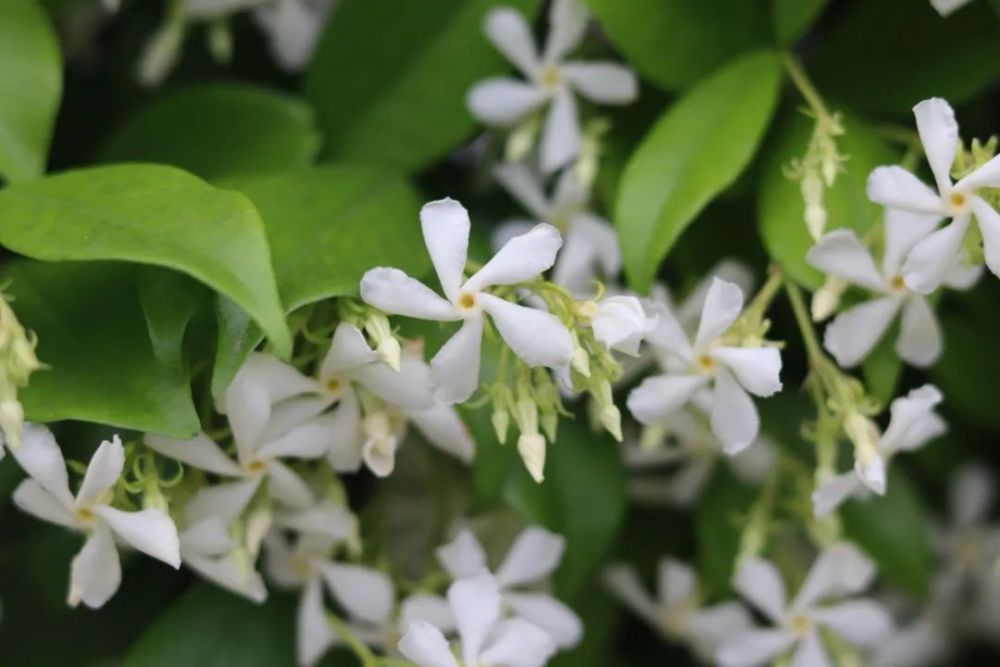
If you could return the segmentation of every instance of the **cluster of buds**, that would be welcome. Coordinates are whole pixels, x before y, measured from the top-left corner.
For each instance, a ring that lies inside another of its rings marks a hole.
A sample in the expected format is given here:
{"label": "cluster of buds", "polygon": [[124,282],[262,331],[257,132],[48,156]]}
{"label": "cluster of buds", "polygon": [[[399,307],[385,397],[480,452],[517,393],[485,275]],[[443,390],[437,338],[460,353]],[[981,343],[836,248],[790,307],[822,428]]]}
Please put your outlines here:
{"label": "cluster of buds", "polygon": [[[18,389],[27,385],[31,374],[42,367],[35,354],[36,340],[32,334],[26,331],[17,319],[2,293],[0,293],[0,437],[0,445],[5,441],[13,448],[19,447],[21,437],[21,431],[24,420],[23,409],[17,397]],[[0,446],[0,456],[4,453]]]}
{"label": "cluster of buds", "polygon": [[802,196],[805,204],[804,213],[804,220],[811,236],[815,240],[821,238],[827,222],[827,213],[824,203],[825,189],[832,187],[846,157],[839,152],[836,142],[837,137],[843,135],[844,131],[839,114],[822,113],[817,115],[812,134],[805,155],[801,158],[792,161],[787,170],[788,177],[799,182]]}

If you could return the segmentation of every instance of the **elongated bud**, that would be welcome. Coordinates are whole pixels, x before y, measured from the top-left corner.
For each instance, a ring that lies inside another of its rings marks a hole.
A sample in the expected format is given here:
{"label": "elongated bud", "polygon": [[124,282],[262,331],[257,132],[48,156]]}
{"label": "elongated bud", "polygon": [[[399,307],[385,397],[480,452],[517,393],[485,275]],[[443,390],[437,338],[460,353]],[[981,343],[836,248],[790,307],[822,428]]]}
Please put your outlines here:
{"label": "elongated bud", "polygon": [[621,415],[613,400],[611,385],[607,378],[601,378],[595,382],[591,389],[591,393],[598,408],[598,417],[602,425],[618,442],[622,442]]}
{"label": "elongated bud", "polygon": [[861,479],[871,490],[880,495],[884,494],[886,485],[885,472],[885,463],[880,451],[880,443],[881,437],[877,425],[869,418],[857,412],[851,412],[844,420],[844,432],[854,445],[855,461],[855,469]]}
{"label": "elongated bud", "polygon": [[657,449],[664,440],[669,430],[667,426],[659,424],[653,424],[643,427],[639,441],[640,448],[644,450],[649,451]]}
{"label": "elongated bud", "polygon": [[537,116],[530,115],[527,119],[519,124],[508,136],[505,147],[505,158],[507,162],[520,162],[532,152],[540,129],[540,122]]}
{"label": "elongated bud", "polygon": [[826,226],[827,216],[823,203],[824,186],[819,174],[809,170],[803,177],[801,183],[801,191],[805,204],[805,222],[808,230],[814,241],[821,237]]}
{"label": "elongated bud", "polygon": [[822,287],[814,293],[811,302],[811,315],[814,321],[819,322],[825,320],[836,312],[839,306],[841,298],[848,285],[843,279],[833,276],[828,276]]}
{"label": "elongated bud", "polygon": [[260,550],[260,546],[271,528],[272,520],[272,513],[270,508],[267,504],[261,503],[247,517],[245,529],[245,543],[247,551],[250,554],[251,560],[255,560]]}
{"label": "elongated bud", "polygon": [[393,334],[387,316],[383,313],[372,310],[366,316],[364,327],[376,345],[376,352],[381,360],[397,372],[400,370],[401,352],[400,344]]}
{"label": "elongated bud", "polygon": [[541,483],[544,478],[544,468],[546,453],[546,442],[540,433],[522,433],[519,437],[517,445],[518,451],[528,471],[536,482]]}
{"label": "elongated bud", "polygon": [[504,408],[495,408],[491,416],[491,421],[493,428],[498,440],[501,444],[505,445],[510,422],[510,415],[508,410]]}
{"label": "elongated bud", "polygon": [[559,418],[557,414],[553,412],[546,412],[541,415],[541,427],[549,441],[553,442],[557,439]]}

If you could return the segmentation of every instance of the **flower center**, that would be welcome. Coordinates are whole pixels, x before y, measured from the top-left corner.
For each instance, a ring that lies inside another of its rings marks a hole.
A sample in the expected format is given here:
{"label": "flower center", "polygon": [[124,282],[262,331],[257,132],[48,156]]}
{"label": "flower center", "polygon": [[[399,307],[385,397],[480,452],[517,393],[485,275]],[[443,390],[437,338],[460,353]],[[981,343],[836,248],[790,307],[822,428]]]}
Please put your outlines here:
{"label": "flower center", "polygon": [[267,465],[262,461],[256,460],[249,463],[246,467],[247,471],[252,474],[258,474],[264,471]]}
{"label": "flower center", "polygon": [[471,310],[476,306],[477,302],[475,295],[471,293],[463,292],[458,296],[458,305],[461,310]]}
{"label": "flower center", "polygon": [[76,515],[78,519],[82,522],[86,523],[90,523],[94,521],[95,515],[91,509],[87,507],[81,507],[76,510]]}
{"label": "flower center", "polygon": [[960,192],[954,191],[949,195],[949,202],[952,208],[957,210],[961,210],[965,208],[967,204],[967,199],[966,195]]}
{"label": "flower center", "polygon": [[791,619],[790,626],[791,631],[799,636],[803,636],[811,632],[813,625],[811,619],[807,616],[803,614],[797,614]]}
{"label": "flower center", "polygon": [[716,365],[715,360],[708,354],[703,353],[697,356],[696,364],[699,372],[707,374],[714,372]]}
{"label": "flower center", "polygon": [[328,393],[335,395],[339,395],[343,387],[343,384],[339,378],[335,377],[327,378],[324,384],[325,388]]}
{"label": "flower center", "polygon": [[553,65],[546,65],[541,71],[539,77],[540,83],[542,87],[551,92],[555,90],[562,82],[562,77],[561,73],[557,67]]}
{"label": "flower center", "polygon": [[906,290],[906,286],[905,281],[902,275],[896,275],[890,279],[890,286],[892,290],[897,291],[902,291]]}

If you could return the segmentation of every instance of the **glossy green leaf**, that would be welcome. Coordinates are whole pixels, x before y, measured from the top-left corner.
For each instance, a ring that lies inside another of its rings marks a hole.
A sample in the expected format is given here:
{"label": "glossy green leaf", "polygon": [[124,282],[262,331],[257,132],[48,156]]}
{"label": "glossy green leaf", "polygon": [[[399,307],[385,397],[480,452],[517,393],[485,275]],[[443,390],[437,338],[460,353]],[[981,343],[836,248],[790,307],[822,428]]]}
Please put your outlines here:
{"label": "glossy green leaf", "polygon": [[57,40],[46,13],[36,0],[3,0],[0,4],[0,176],[14,182],[35,178],[44,173],[52,130],[62,91],[62,64]]}
{"label": "glossy green leaf", "polygon": [[197,86],[157,98],[122,124],[104,147],[100,158],[105,162],[157,162],[182,168],[205,178],[214,178],[228,174],[288,169],[309,166],[319,150],[320,138],[310,107],[298,99],[263,88],[232,84],[214,84]]}
{"label": "glossy green leaf", "polygon": [[772,19],[775,36],[779,44],[786,45],[794,44],[813,24],[831,0],[771,0]]}
{"label": "glossy green leaf", "polygon": [[[764,245],[772,259],[791,277],[810,289],[818,288],[823,282],[823,275],[806,262],[806,254],[814,242],[804,223],[804,205],[798,182],[787,178],[786,170],[793,159],[800,158],[805,154],[813,126],[812,120],[796,112],[783,126],[765,160],[758,206],[758,222]],[[848,158],[833,187],[826,190],[824,200],[828,213],[827,230],[843,227],[852,227],[862,235],[880,219],[880,209],[868,200],[865,187],[870,171],[881,164],[893,164],[899,156],[862,121],[852,117],[845,117],[845,134],[838,138],[838,147]]]}
{"label": "glossy green leaf", "polygon": [[157,267],[146,266],[137,271],[137,284],[140,302],[146,321],[150,340],[154,354],[161,362],[185,372],[183,357],[183,341],[189,325],[199,307],[208,296],[204,287],[184,274]]}
{"label": "glossy green leaf", "polygon": [[140,267],[124,263],[85,262],[49,263],[23,261],[13,264],[4,275],[12,281],[8,292],[15,298],[13,305],[21,322],[38,336],[37,356],[48,368],[32,375],[29,386],[19,393],[28,419],[43,422],[74,419],[189,438],[200,429],[185,372],[169,359],[166,363],[158,358],[152,343],[136,285]]}
{"label": "glossy green leaf", "polygon": [[140,638],[129,653],[124,664],[128,667],[176,667],[180,665],[200,665],[216,667],[293,667],[295,663],[294,625],[295,611],[290,599],[278,597],[260,606],[210,585],[203,584],[194,588],[166,609]]}
{"label": "glossy green leaf", "polygon": [[0,193],[0,244],[24,255],[48,261],[77,260],[122,260],[156,265],[184,272],[231,299],[255,318],[281,355],[290,353],[291,340],[277,292],[266,238],[258,212],[244,195],[215,188],[196,177],[172,167],[138,164],[82,169],[7,188]]}
{"label": "glossy green leaf", "polygon": [[647,79],[668,90],[678,90],[693,84],[737,55],[768,45],[770,33],[766,3],[762,0],[645,0],[585,0],[615,44],[625,55],[629,63]]}
{"label": "glossy green leaf", "polygon": [[[509,66],[482,34],[484,12],[499,3],[491,0],[346,0],[338,6],[320,41],[306,83],[306,93],[314,106],[326,141],[325,154],[328,159],[355,159],[375,161],[407,169],[419,169],[436,160],[469,136],[478,125],[465,106],[466,93],[479,79],[504,73]],[[539,0],[512,0],[502,3],[531,14],[541,4]]]}
{"label": "glossy green leaf", "polygon": [[942,18],[929,3],[921,0],[880,0],[850,4],[832,25],[806,64],[818,88],[825,95],[838,98],[863,111],[897,113],[911,122],[910,110],[919,101],[933,96],[944,97],[955,105],[994,85],[1000,73],[1000,22],[989,2],[975,2],[946,18]]}
{"label": "glossy green leaf", "polygon": [[725,597],[731,589],[731,580],[740,544],[742,530],[749,508],[756,494],[753,490],[734,476],[726,466],[718,466],[709,484],[703,492],[695,510],[695,527],[698,544],[699,569],[702,583],[710,597]]}
{"label": "glossy green leaf", "polygon": [[868,553],[878,564],[880,578],[917,596],[923,596],[927,593],[931,563],[931,555],[928,529],[925,519],[925,511],[915,490],[909,480],[896,468],[890,470],[885,496],[847,503],[840,511],[846,535]]}
{"label": "glossy green leaf", "polygon": [[621,237],[625,268],[631,286],[642,293],[649,289],[660,264],[684,230],[710,201],[736,179],[753,156],[770,120],[778,96],[782,67],[777,55],[770,52],[760,52],[741,57],[695,87],[665,112],[634,153],[626,167],[619,190],[614,218]]}

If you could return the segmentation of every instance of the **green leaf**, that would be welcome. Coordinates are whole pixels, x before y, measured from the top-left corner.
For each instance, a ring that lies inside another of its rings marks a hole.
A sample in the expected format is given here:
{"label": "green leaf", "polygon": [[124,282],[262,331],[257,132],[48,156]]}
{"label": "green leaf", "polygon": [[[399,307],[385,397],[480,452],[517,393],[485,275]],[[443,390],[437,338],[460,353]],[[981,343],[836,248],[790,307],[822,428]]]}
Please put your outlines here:
{"label": "green leaf", "polygon": [[831,0],[771,0],[772,19],[775,36],[779,44],[787,46],[795,43],[813,24]]}
{"label": "green leaf", "polygon": [[194,435],[200,426],[185,373],[175,363],[164,363],[158,359],[150,340],[136,285],[139,266],[122,263],[47,263],[20,261],[10,266],[4,277],[11,279],[10,292],[18,319],[38,336],[38,358],[49,367],[32,375],[29,386],[18,394],[29,420],[44,422],[73,419],[186,438]]}
{"label": "green leaf", "polygon": [[320,137],[310,108],[301,100],[263,88],[233,84],[213,84],[196,86],[157,98],[126,121],[111,138],[102,151],[101,160],[105,162],[143,161],[169,164],[210,179],[228,174],[289,169],[307,166],[312,163],[319,149]]}
{"label": "green leaf", "polygon": [[763,0],[643,0],[585,0],[615,44],[642,75],[667,90],[680,90],[692,84],[741,53],[765,46],[769,43],[770,32],[765,5]]}
{"label": "green leaf", "polygon": [[862,501],[848,502],[840,511],[846,535],[866,551],[878,563],[880,577],[916,596],[923,597],[927,594],[931,562],[928,528],[925,521],[925,514],[919,498],[908,479],[896,468],[890,470],[886,495]]}
{"label": "green leaf", "polygon": [[[817,289],[823,283],[823,275],[806,262],[806,254],[814,242],[806,227],[804,219],[804,205],[798,182],[787,178],[785,171],[793,159],[801,158],[805,154],[813,126],[811,119],[798,112],[781,125],[782,129],[765,160],[758,206],[758,223],[764,244],[770,256],[788,276],[810,289]],[[853,227],[861,236],[880,219],[881,209],[869,201],[866,194],[866,181],[871,170],[880,165],[894,163],[898,158],[895,152],[859,119],[848,115],[844,119],[845,134],[838,138],[838,147],[848,157],[832,188],[825,190],[824,201],[828,213],[827,230],[843,227]]]}
{"label": "green leaf", "polygon": [[176,667],[180,665],[202,665],[216,667],[295,667],[293,628],[295,613],[291,600],[281,597],[269,599],[266,604],[258,605],[205,583],[194,588],[164,611],[134,645],[124,662],[127,667]]}
{"label": "green leaf", "polygon": [[154,355],[164,364],[186,373],[183,358],[183,340],[192,319],[207,295],[204,287],[186,275],[157,267],[142,267],[137,273],[137,283],[140,302],[145,317]]}
{"label": "green leaf", "polygon": [[698,544],[699,568],[702,583],[710,598],[725,597],[731,589],[731,581],[736,558],[739,550],[742,529],[746,514],[755,495],[753,490],[734,476],[727,467],[719,465],[716,469],[711,481],[701,496],[695,511],[695,527]]}
{"label": "green leaf", "polygon": [[263,333],[253,320],[241,309],[232,302],[221,295],[216,298],[215,311],[218,332],[216,352],[211,383],[211,391],[214,397],[220,395],[229,385],[248,355],[259,345],[263,338]]}
{"label": "green leaf", "polygon": [[[477,125],[465,106],[466,93],[476,82],[487,77],[502,74],[508,65],[484,36],[481,25],[486,11],[497,4],[494,0],[346,0],[336,9],[320,41],[306,82],[306,94],[313,104],[326,140],[325,158],[375,161],[414,171],[438,159],[471,134]],[[540,0],[510,0],[504,3],[532,16]]]}
{"label": "green leaf", "polygon": [[57,40],[47,15],[35,0],[3,0],[0,4],[0,175],[12,183],[37,177],[44,173],[51,134],[62,91],[62,64]]}
{"label": "green leaf", "polygon": [[911,109],[919,101],[934,96],[943,97],[957,105],[992,86],[1000,75],[1000,22],[988,2],[975,2],[944,19],[926,2],[919,0],[881,0],[850,4],[831,26],[806,64],[819,90],[825,95],[838,98],[863,111],[904,114],[908,123],[912,122]]}
{"label": "green leaf", "polygon": [[620,185],[615,215],[622,242],[625,268],[631,286],[639,292],[647,291],[654,279],[660,262],[668,253],[683,231],[710,201],[736,179],[753,156],[771,117],[778,95],[782,69],[779,58],[773,52],[759,52],[740,58],[696,86],[665,112],[630,159]]}
{"label": "green leaf", "polygon": [[82,260],[123,260],[161,266],[184,272],[228,297],[253,316],[264,329],[281,356],[291,351],[291,338],[278,297],[267,244],[259,214],[247,198],[239,194],[214,188],[196,177],[172,167],[134,164],[71,171],[30,183],[15,185],[0,192],[0,243],[13,251],[45,261]]}
{"label": "green leaf", "polygon": [[604,557],[614,540],[624,516],[626,496],[625,481],[618,444],[604,433],[594,433],[579,419],[560,423],[557,441],[548,445],[545,479],[541,484],[534,482],[521,465],[517,466],[504,492],[507,502],[528,520],[543,525],[565,537],[567,546],[561,566],[555,577],[556,588],[564,597],[572,597]]}

